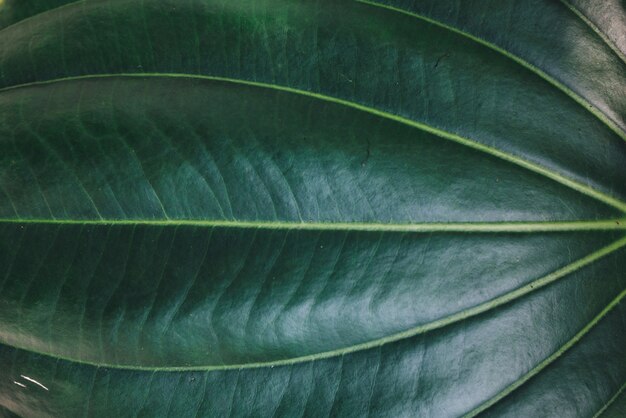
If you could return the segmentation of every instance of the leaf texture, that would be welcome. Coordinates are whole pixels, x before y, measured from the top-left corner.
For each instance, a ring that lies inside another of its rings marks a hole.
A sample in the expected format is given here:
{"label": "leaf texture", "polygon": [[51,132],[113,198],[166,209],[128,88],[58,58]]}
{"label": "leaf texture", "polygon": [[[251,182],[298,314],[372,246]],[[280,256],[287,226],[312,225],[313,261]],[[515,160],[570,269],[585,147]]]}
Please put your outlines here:
{"label": "leaf texture", "polygon": [[576,1],[455,1],[157,0],[7,1],[0,3],[0,369],[0,416],[40,417],[109,416],[570,416],[620,416],[626,373],[624,297],[626,293],[626,76],[623,4]]}

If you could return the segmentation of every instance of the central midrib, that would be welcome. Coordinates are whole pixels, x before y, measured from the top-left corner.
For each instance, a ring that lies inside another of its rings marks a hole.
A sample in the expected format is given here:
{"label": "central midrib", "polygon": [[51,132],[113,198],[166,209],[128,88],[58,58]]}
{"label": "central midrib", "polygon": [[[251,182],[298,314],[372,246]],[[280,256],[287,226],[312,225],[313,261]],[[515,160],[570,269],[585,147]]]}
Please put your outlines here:
{"label": "central midrib", "polygon": [[512,232],[526,233],[535,232],[585,231],[621,231],[626,230],[626,218],[622,219],[585,221],[525,222],[444,222],[422,223],[379,223],[357,222],[300,222],[278,221],[210,220],[166,219],[97,219],[93,220],[65,219],[17,219],[0,219],[0,224],[41,225],[77,225],[110,226],[136,226],[140,225],[170,227],[182,226],[216,228],[258,229],[277,230],[341,231],[402,232],[483,232],[487,233]]}

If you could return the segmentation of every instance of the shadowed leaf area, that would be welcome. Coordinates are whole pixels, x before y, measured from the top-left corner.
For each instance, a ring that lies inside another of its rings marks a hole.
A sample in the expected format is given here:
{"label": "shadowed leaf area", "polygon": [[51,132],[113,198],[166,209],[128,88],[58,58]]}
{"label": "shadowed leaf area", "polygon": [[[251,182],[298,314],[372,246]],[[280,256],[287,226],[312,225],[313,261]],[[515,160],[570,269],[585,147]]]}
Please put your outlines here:
{"label": "shadowed leaf area", "polygon": [[626,63],[626,13],[623,2],[550,1],[332,0],[136,0],[34,1],[0,0],[0,417],[306,417],[623,416],[626,403]]}

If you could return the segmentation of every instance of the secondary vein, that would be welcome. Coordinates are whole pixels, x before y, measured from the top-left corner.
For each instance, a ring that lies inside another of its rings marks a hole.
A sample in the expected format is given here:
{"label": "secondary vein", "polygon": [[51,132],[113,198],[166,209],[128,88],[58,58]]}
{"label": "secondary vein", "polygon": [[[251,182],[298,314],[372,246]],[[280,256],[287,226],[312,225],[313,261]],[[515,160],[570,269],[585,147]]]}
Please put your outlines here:
{"label": "secondary vein", "polygon": [[623,54],[617,47],[600,28],[596,26],[593,22],[578,9],[572,4],[567,0],[560,0],[560,2],[580,19],[598,36],[602,39],[602,40],[616,55],[622,62],[626,63],[626,58]]}
{"label": "secondary vein", "polygon": [[626,381],[611,398],[599,409],[593,417],[593,418],[597,418],[603,414],[622,394],[626,389]]}
{"label": "secondary vein", "polygon": [[474,417],[491,407],[517,389],[533,377],[539,373],[551,364],[577,343],[603,318],[614,308],[617,306],[626,295],[626,288],[614,299],[595,317],[571,339],[567,342],[551,355],[545,359],[527,373],[486,402],[464,415],[464,418]]}
{"label": "secondary vein", "polygon": [[244,85],[287,92],[329,102],[348,107],[409,126],[503,160],[545,177],[615,208],[626,214],[626,203],[616,198],[540,165],[517,156],[448,131],[444,130],[391,113],[350,101],[318,93],[274,84],[224,77],[177,73],[120,73],[118,74],[98,74],[68,77],[38,82],[34,82],[2,88],[0,94],[4,92],[22,88],[63,82],[102,78],[148,78],[152,77],[163,78],[177,78],[200,79]]}
{"label": "secondary vein", "polygon": [[416,18],[455,33],[491,49],[503,55],[529,70],[560,90],[596,117],[621,138],[626,141],[626,132],[616,122],[594,105],[582,96],[538,67],[518,56],[486,40],[432,18],[410,11],[369,0],[353,0],[359,3],[365,4],[399,13]]}
{"label": "secondary vein", "polygon": [[43,10],[32,15],[28,16],[23,19],[14,22],[0,29],[0,33],[9,29],[19,24],[33,20],[41,15],[46,14],[50,12],[54,12],[60,9],[70,8],[79,4],[85,3],[85,0],[79,0],[67,3],[47,9]]}
{"label": "secondary vein", "polygon": [[[157,372],[203,371],[237,370],[254,368],[284,366],[336,357],[381,346],[445,327],[449,326],[492,310],[527,295],[585,267],[600,259],[609,255],[626,246],[626,236],[609,245],[599,249],[547,275],[537,279],[523,286],[491,300],[440,319],[395,334],[358,344],[324,352],[290,358],[271,361],[222,365],[161,367],[126,365],[99,363],[41,352],[10,344],[2,343],[8,346],[61,360],[102,368]],[[591,322],[559,351],[541,363],[518,382],[510,386],[507,393],[484,404],[480,410],[486,409],[527,380],[565,351],[578,340],[626,295],[626,289],[622,294],[602,311],[600,315]]]}

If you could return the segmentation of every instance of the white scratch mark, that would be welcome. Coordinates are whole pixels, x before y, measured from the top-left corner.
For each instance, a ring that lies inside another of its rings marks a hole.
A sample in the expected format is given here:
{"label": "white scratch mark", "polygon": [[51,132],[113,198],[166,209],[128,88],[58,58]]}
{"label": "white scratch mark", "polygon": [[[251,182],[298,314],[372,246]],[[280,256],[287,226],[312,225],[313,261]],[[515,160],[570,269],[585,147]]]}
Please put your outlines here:
{"label": "white scratch mark", "polygon": [[47,391],[49,390],[48,388],[39,382],[31,378],[24,375],[19,375],[23,378],[41,387]]}

